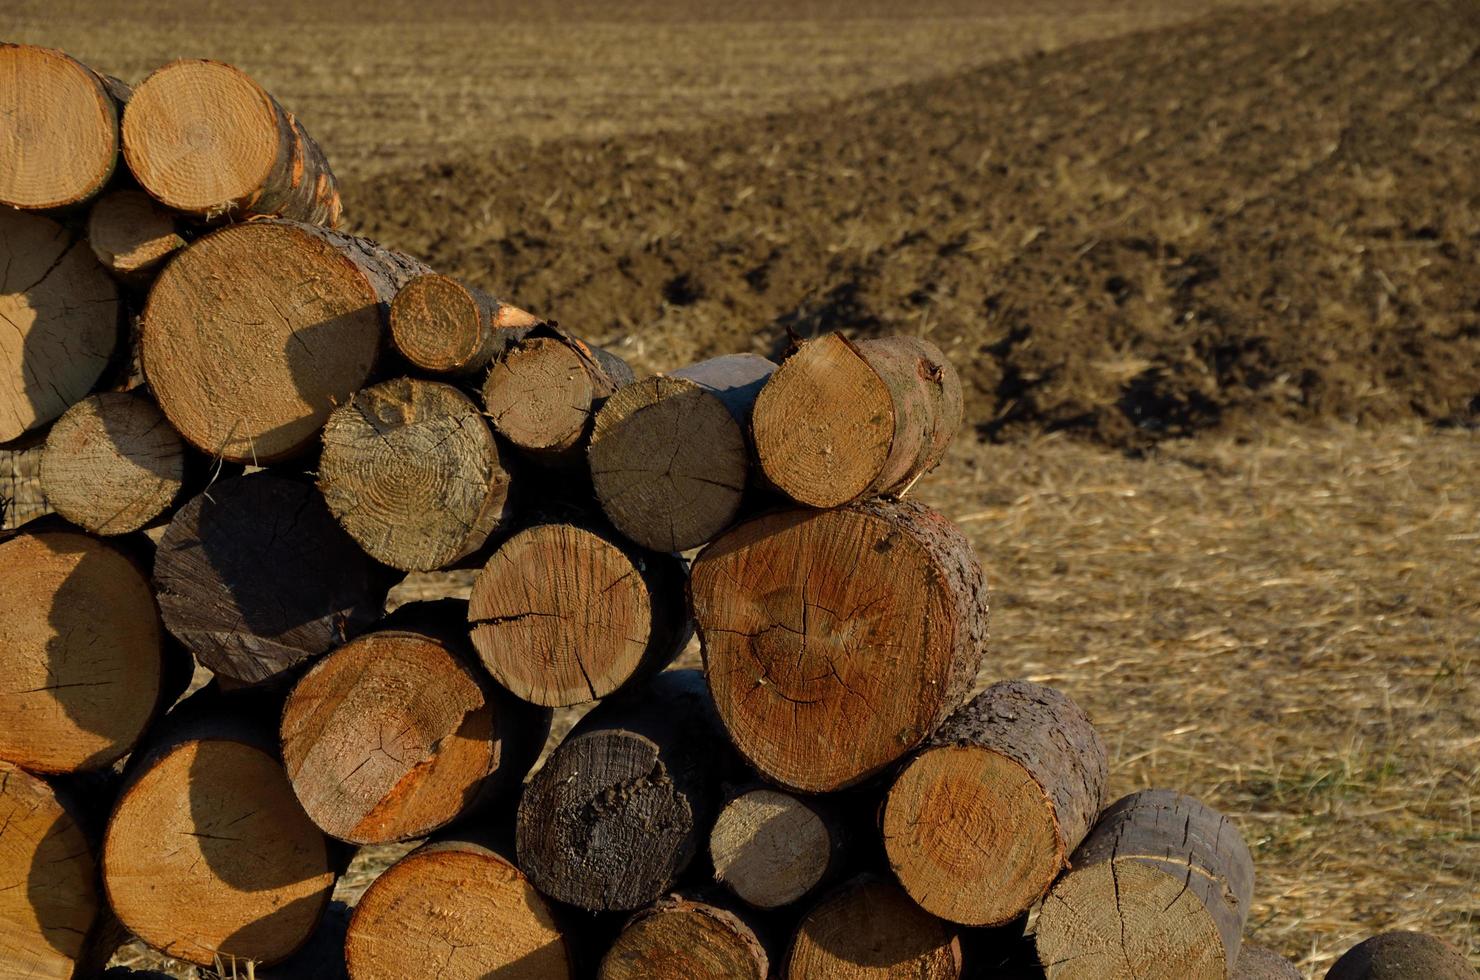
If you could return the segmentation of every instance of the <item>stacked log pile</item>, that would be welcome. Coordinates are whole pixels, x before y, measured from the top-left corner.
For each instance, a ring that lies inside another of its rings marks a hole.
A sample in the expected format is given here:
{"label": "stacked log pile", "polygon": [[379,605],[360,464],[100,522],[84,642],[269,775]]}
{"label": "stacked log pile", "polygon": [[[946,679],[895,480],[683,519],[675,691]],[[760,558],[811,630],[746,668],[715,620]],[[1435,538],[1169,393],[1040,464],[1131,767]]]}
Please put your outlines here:
{"label": "stacked log pile", "polygon": [[[377,243],[339,232],[340,195],[325,156],[292,113],[235,67],[196,59],[164,65],[133,90],[54,50],[0,45],[0,116],[19,121],[0,146],[0,362],[0,435],[13,485],[37,481],[55,516],[11,510],[0,562],[0,975],[97,976],[123,934],[201,968],[245,963],[262,976],[620,978],[1274,977],[1289,965],[1262,951],[1241,956],[1254,882],[1251,855],[1233,822],[1192,797],[1153,788],[1110,801],[1106,745],[1068,694],[1024,679],[979,685],[989,675],[987,578],[960,529],[908,493],[939,462],[962,422],[961,382],[940,351],[921,338],[826,335],[797,342],[779,362],[737,353],[646,378],[575,332]],[[354,846],[422,841],[376,879],[353,910],[334,911],[330,896]],[[385,607],[401,576],[457,566],[477,570],[470,599]],[[1439,964],[1444,950],[1392,939],[1342,961],[1343,978],[1407,956]],[[536,768],[556,709],[597,702]],[[696,634],[704,670],[672,667]],[[192,667],[213,680],[181,701]]]}

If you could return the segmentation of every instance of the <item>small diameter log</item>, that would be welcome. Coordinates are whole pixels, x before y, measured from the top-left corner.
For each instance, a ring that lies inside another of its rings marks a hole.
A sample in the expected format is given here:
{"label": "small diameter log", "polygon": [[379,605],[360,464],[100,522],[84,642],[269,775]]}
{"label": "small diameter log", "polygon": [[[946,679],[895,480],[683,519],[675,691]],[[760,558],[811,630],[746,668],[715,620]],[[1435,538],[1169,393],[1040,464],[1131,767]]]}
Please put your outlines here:
{"label": "small diameter log", "polygon": [[906,754],[928,737],[965,698],[983,661],[987,634],[987,592],[980,567],[962,533],[939,513],[914,502],[877,500],[834,511],[791,510],[773,513],[741,524],[710,543],[693,564],[690,590],[705,657],[706,671],[719,713],[738,750],[771,781],[801,792],[828,792],[856,784]]}
{"label": "small diameter log", "polygon": [[852,980],[856,978],[895,978],[902,980],[957,980],[962,976],[962,951],[955,928],[919,909],[897,885],[865,877],[853,880],[829,895],[805,917],[786,956],[786,976],[791,980]]}
{"label": "small diameter log", "polygon": [[417,633],[394,630],[366,634],[328,655],[305,674],[287,700],[281,727],[283,761],[295,793],[311,819],[329,835],[357,844],[385,843],[419,838],[450,823],[478,799],[486,787],[517,789],[534,761],[543,739],[524,738],[526,732],[548,730],[548,714],[521,703],[478,678],[459,652],[440,641]]}
{"label": "small diameter log", "polygon": [[510,476],[490,429],[472,400],[448,384],[400,377],[363,390],[330,415],[323,434],[323,452],[319,466],[319,486],[332,514],[368,554],[385,564],[406,571],[427,571],[445,567],[479,548],[507,518]]}
{"label": "small diameter log", "polygon": [[115,171],[119,150],[119,106],[128,96],[128,88],[116,79],[101,75],[60,51],[28,45],[0,43],[0,117],[7,121],[0,133],[0,205],[31,210],[62,208],[84,203],[102,190]]}
{"label": "small diameter log", "polygon": [[709,837],[709,852],[716,880],[753,908],[774,909],[796,902],[823,881],[839,864],[844,841],[838,823],[820,805],[772,788],[751,788],[732,797],[721,810]]}
{"label": "small diameter log", "polygon": [[1241,946],[1235,969],[1231,976],[1231,980],[1302,980],[1302,975],[1297,967],[1288,960],[1273,951],[1260,947],[1253,946],[1245,942]]}
{"label": "small diameter log", "polygon": [[384,571],[374,564],[336,523],[314,487],[262,471],[218,482],[179,509],[163,536],[155,561],[154,578],[165,626],[207,667],[220,676],[245,685],[272,680],[366,630],[381,614],[388,585]]}
{"label": "small diameter log", "polygon": [[745,433],[756,397],[776,366],[758,355],[740,354],[712,359],[672,373],[628,385],[609,398],[596,417],[587,454],[593,483],[601,506],[618,530],[635,542],[657,551],[682,551],[704,544],[735,521],[750,474],[750,452]]}
{"label": "small diameter log", "polygon": [[694,858],[718,807],[719,785],[732,765],[699,671],[685,670],[660,673],[647,687],[627,698],[604,703],[582,720],[529,783],[518,807],[516,835],[518,862],[543,894],[587,910],[635,910],[671,890]]}
{"label": "small diameter log", "polygon": [[769,962],[765,948],[750,925],[732,910],[708,903],[671,895],[634,914],[600,963],[598,980],[768,980]]}
{"label": "small diameter log", "polygon": [[638,684],[671,663],[691,636],[684,594],[684,564],[677,556],[643,552],[597,532],[569,524],[543,524],[520,531],[501,545],[475,580],[469,605],[472,640],[485,667],[499,683],[527,702],[552,707],[572,706],[605,697],[626,685]]}
{"label": "small diameter log", "polygon": [[0,450],[0,530],[14,530],[31,520],[53,513],[41,488],[40,471],[44,444],[35,444],[24,449]]}
{"label": "small diameter log", "polygon": [[1002,926],[1017,918],[1045,895],[1095,821],[1103,805],[1109,766],[1105,746],[1083,711],[1063,693],[1025,680],[996,683],[952,715],[897,777],[887,795],[881,824],[890,865],[902,886],[926,911],[952,922],[972,926]]}
{"label": "small diameter log", "polygon": [[49,431],[41,466],[41,482],[48,501],[62,517],[95,534],[114,535],[138,530],[152,523],[172,506],[183,485],[186,467],[185,446],[155,404],[143,393],[103,393],[87,397],[68,410]]}
{"label": "small diameter log", "polygon": [[1349,950],[1326,973],[1325,980],[1474,980],[1480,973],[1470,966],[1464,955],[1444,941],[1428,934],[1409,931],[1395,931],[1371,937]]}
{"label": "small diameter log", "polygon": [[503,331],[531,326],[539,322],[533,315],[499,301],[483,291],[437,273],[428,273],[409,280],[397,293],[391,303],[389,315],[392,340],[408,362],[424,371],[461,375],[477,372],[486,367],[497,351]]}
{"label": "small diameter log", "polygon": [[834,507],[871,496],[902,493],[939,462],[963,421],[963,396],[958,373],[937,347],[918,338],[899,336],[852,342],[835,332],[805,343],[784,360],[755,402],[752,426],[756,452],[767,481],[798,502],[817,507]]}
{"label": "small diameter log", "polygon": [[487,847],[467,841],[449,840],[424,845],[387,869],[371,884],[354,911],[344,949],[352,980],[402,980],[413,977],[434,977],[444,980],[480,980],[489,976],[530,980],[567,980],[573,975],[570,951],[546,901],[513,862]]}
{"label": "small diameter log", "polygon": [[483,400],[494,429],[536,462],[554,466],[583,461],[581,450],[591,432],[595,414],[613,393],[636,379],[625,361],[599,348],[590,346],[550,323],[533,328],[506,333],[483,387]]}
{"label": "small diameter log", "polygon": [[45,217],[0,207],[0,320],[7,328],[0,332],[0,443],[10,442],[53,421],[90,392],[104,374],[120,342],[121,307],[117,285],[81,240],[71,236],[62,226]]}
{"label": "small diameter log", "polygon": [[288,221],[256,221],[222,228],[190,245],[165,267],[152,287],[142,320],[141,353],[144,372],[163,411],[183,437],[204,452],[234,462],[260,464],[283,460],[310,449],[334,407],[345,403],[366,384],[379,353],[388,304],[402,282],[426,270],[418,262],[367,240]]}
{"label": "small diameter log", "polygon": [[1144,790],[1113,803],[1071,858],[1072,870],[1058,881],[1044,902],[1036,924],[1036,940],[1040,959],[1049,978],[1094,978],[1098,980],[1225,978],[1238,958],[1241,934],[1249,912],[1253,883],[1253,860],[1239,832],[1225,817],[1191,797],[1165,790]]}
{"label": "small diameter log", "polygon": [[228,64],[184,58],[155,70],[134,91],[122,118],[123,154],[133,175],[146,191],[169,207],[203,219],[257,215],[275,215],[319,225],[336,226],[342,212],[337,183],[319,147],[292,115],[245,73]]}
{"label": "small diameter log", "polygon": [[176,227],[175,217],[141,190],[121,189],[104,194],[90,208],[87,225],[87,241],[94,254],[105,269],[126,284],[139,286],[146,283],[164,260],[186,244]]}

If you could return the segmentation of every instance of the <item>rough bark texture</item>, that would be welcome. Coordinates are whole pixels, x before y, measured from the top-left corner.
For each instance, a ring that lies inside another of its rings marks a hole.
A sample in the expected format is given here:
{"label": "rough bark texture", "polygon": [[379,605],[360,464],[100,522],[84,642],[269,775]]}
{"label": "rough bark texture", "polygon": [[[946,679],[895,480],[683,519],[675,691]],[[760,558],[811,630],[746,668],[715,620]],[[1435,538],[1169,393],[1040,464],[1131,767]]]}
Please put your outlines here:
{"label": "rough bark texture", "polygon": [[745,432],[756,396],[776,366],[758,355],[740,354],[716,358],[666,375],[641,380],[614,393],[597,414],[587,453],[594,488],[603,509],[620,532],[643,546],[661,551],[682,551],[702,545],[732,523],[738,513],[750,475],[750,451]]}
{"label": "rough bark texture", "polygon": [[87,221],[87,242],[100,263],[120,281],[130,286],[144,287],[168,257],[187,243],[177,229],[175,217],[142,191],[126,188],[106,193],[93,203]]}
{"label": "rough bark texture", "polygon": [[917,338],[898,336],[851,342],[836,332],[801,344],[782,364],[755,403],[752,427],[757,455],[768,481],[797,501],[811,506],[832,507],[879,494],[902,493],[940,460],[960,426],[964,407],[958,373],[936,346]]}
{"label": "rough bark texture", "polygon": [[1167,790],[1144,790],[1113,803],[1070,859],[1074,870],[1059,880],[1045,901],[1035,927],[1040,960],[1051,978],[1224,978],[1234,968],[1252,896],[1254,867],[1247,845],[1229,820],[1195,799]]}
{"label": "rough bark texture", "polygon": [[856,978],[888,978],[892,980],[958,980],[962,975],[962,952],[955,928],[919,909],[897,885],[866,877],[849,881],[820,902],[802,922],[787,954],[785,967],[788,980],[852,980]]}
{"label": "rough bark texture", "polygon": [[638,685],[673,661],[692,635],[684,597],[685,567],[677,556],[642,551],[610,535],[571,524],[541,524],[513,535],[496,550],[474,583],[468,613],[472,626],[472,640],[486,668],[500,684],[527,701],[552,707],[571,706],[605,697],[628,685]]}
{"label": "rough bark texture", "polygon": [[719,804],[719,783],[733,766],[698,671],[661,672],[645,689],[628,698],[605,703],[583,719],[530,782],[518,807],[517,848],[519,863],[542,893],[587,910],[633,910],[649,903],[671,889],[693,859]]}
{"label": "rough bark texture", "polygon": [[1288,960],[1271,950],[1242,943],[1235,969],[1231,975],[1231,980],[1302,980],[1302,976],[1298,968]]}
{"label": "rough bark texture", "polygon": [[599,980],[766,980],[770,973],[766,951],[754,930],[734,910],[677,896],[668,896],[633,915],[600,963]]}
{"label": "rough bark texture", "polygon": [[233,66],[207,60],[181,59],[157,69],[141,83],[130,98],[122,120],[123,154],[139,185],[167,206],[205,220],[256,215],[274,215],[319,225],[336,226],[342,213],[337,183],[320,148],[292,115],[248,76]]}
{"label": "rough bark texture", "polygon": [[1378,935],[1364,941],[1345,953],[1326,973],[1325,980],[1472,980],[1480,975],[1460,952],[1442,940],[1430,935],[1408,931],[1398,931]]}
{"label": "rough bark texture", "polygon": [[431,273],[412,278],[397,293],[390,306],[391,337],[403,357],[415,367],[429,372],[462,375],[475,373],[484,369],[500,347],[505,332],[539,323],[538,319],[524,311],[500,302],[489,294],[445,276]]}
{"label": "rough bark texture", "polygon": [[379,353],[391,299],[405,281],[428,270],[420,262],[366,240],[296,222],[268,220],[229,226],[194,242],[163,270],[152,287],[142,320],[141,352],[144,371],[163,411],[183,437],[209,455],[236,462],[260,464],[286,459],[316,446],[316,437],[334,408],[347,402],[368,380]]}
{"label": "rough bark texture", "polygon": [[334,520],[312,486],[263,472],[218,482],[180,508],[164,534],[155,563],[154,578],[165,625],[203,664],[221,676],[246,685],[272,680],[364,631],[380,616],[388,584],[387,575],[362,552]]}
{"label": "rough bark texture", "polygon": [[24,449],[0,450],[0,530],[13,530],[32,520],[53,512],[41,487],[40,473],[44,444],[37,444]]}
{"label": "rough bark texture", "polygon": [[323,434],[323,452],[319,466],[319,485],[331,512],[369,555],[390,566],[410,572],[443,568],[483,546],[490,534],[507,519],[510,476],[490,429],[471,399],[450,385],[400,377],[363,390],[330,415]]}
{"label": "rough bark texture", "polygon": [[834,511],[786,510],[745,522],[713,541],[693,563],[690,592],[704,651],[706,672],[720,714],[739,751],[771,781],[804,792],[826,792],[856,784],[915,748],[965,699],[984,657],[987,637],[987,593],[982,571],[961,531],[938,513],[914,502],[877,500]]}
{"label": "rough bark texture", "polygon": [[916,902],[935,915],[968,926],[1000,926],[1013,920],[1042,898],[1093,825],[1103,805],[1109,766],[1105,746],[1084,712],[1065,695],[1049,687],[1025,681],[1006,681],[993,685],[947,719],[895,781],[888,794],[882,820],[884,842],[894,874]]}
{"label": "rough bark texture", "polygon": [[760,909],[775,909],[799,900],[842,867],[845,840],[840,821],[827,805],[766,787],[752,787],[731,796],[719,814],[709,838],[709,852],[716,879],[747,904]]}

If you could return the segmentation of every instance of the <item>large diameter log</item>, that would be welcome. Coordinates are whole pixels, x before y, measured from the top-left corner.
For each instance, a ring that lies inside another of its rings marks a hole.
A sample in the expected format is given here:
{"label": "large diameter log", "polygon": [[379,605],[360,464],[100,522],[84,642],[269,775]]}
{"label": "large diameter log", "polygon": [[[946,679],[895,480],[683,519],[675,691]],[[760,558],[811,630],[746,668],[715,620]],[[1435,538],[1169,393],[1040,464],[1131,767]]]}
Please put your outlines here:
{"label": "large diameter log", "polygon": [[497,351],[504,332],[532,326],[540,321],[529,313],[499,301],[483,291],[436,273],[428,273],[409,280],[397,293],[390,305],[390,326],[393,343],[408,362],[424,371],[458,375],[474,373],[486,367]]}
{"label": "large diameter log", "polygon": [[510,477],[490,429],[473,401],[449,384],[400,377],[363,390],[330,415],[323,434],[323,452],[319,466],[319,485],[331,512],[367,553],[383,563],[405,571],[426,571],[444,567],[480,548],[507,517]]}
{"label": "large diameter log", "polygon": [[755,402],[752,425],[756,453],[767,481],[800,503],[818,507],[834,507],[871,496],[903,492],[940,461],[962,422],[963,396],[957,372],[936,346],[917,338],[900,336],[852,342],[835,332],[805,343],[784,360]]}
{"label": "large diameter log", "polygon": [[691,572],[691,596],[704,651],[706,671],[719,713],[740,752],[771,781],[802,792],[832,791],[858,783],[914,749],[965,699],[981,664],[987,639],[987,592],[980,567],[962,533],[939,513],[914,502],[877,500],[834,511],[788,510],[745,522],[716,539],[698,557]]}
{"label": "large diameter log", "polygon": [[317,144],[298,121],[252,79],[231,64],[184,58],[155,70],[135,89],[122,118],[123,155],[140,186],[169,207],[203,219],[257,215],[275,215],[319,225],[337,226],[341,211],[337,182]]}
{"label": "large diameter log", "polygon": [[1293,963],[1273,951],[1244,942],[1241,947],[1235,969],[1231,976],[1231,980],[1302,980],[1302,975],[1299,970]]}
{"label": "large diameter log", "polygon": [[220,676],[246,685],[272,680],[366,630],[381,615],[388,583],[385,575],[336,523],[313,486],[263,472],[217,482],[178,510],[163,536],[155,559],[154,578],[165,626],[207,667]]}
{"label": "large diameter log", "polygon": [[681,551],[702,545],[736,520],[750,475],[750,451],[745,432],[756,397],[776,366],[758,355],[740,354],[717,358],[624,387],[606,401],[596,417],[587,453],[593,484],[602,507],[616,528],[633,541],[657,551]]}
{"label": "large diameter log", "polygon": [[101,75],[62,52],[37,46],[0,43],[0,118],[7,121],[0,133],[0,205],[31,210],[61,208],[83,203],[102,190],[114,173],[119,153],[119,103],[128,97],[128,88],[116,79]]}
{"label": "large diameter log", "polygon": [[605,702],[585,717],[530,781],[518,807],[516,840],[519,864],[544,894],[587,910],[635,910],[671,890],[693,860],[718,807],[719,784],[732,764],[703,682],[696,670],[662,672],[644,689],[625,699]]}
{"label": "large diameter log", "polygon": [[62,517],[95,534],[114,535],[134,531],[149,525],[169,509],[183,487],[186,465],[185,446],[155,404],[142,393],[107,392],[87,397],[70,408],[49,431],[41,466],[41,482],[48,501]]}
{"label": "large diameter log", "polygon": [[846,883],[823,900],[804,918],[785,959],[787,980],[858,980],[865,978],[911,980],[958,980],[962,975],[962,951],[956,929],[918,908],[897,885],[864,877]]}
{"label": "large diameter log", "polygon": [[682,561],[671,555],[643,552],[588,529],[568,524],[543,524],[518,532],[498,548],[474,582],[468,613],[472,626],[472,639],[485,667],[499,683],[526,701],[555,708],[601,699],[628,684],[638,684],[672,662],[690,637]]}
{"label": "large diameter log", "polygon": [[1325,980],[1473,980],[1480,975],[1459,951],[1437,937],[1413,931],[1395,931],[1374,936],[1349,949],[1326,973]]}
{"label": "large diameter log", "polygon": [[598,980],[768,980],[769,962],[765,949],[753,928],[731,909],[672,895],[633,915],[599,964]]}
{"label": "large diameter log", "polygon": [[235,462],[261,464],[287,459],[310,448],[334,407],[346,403],[368,380],[379,354],[389,302],[403,281],[426,270],[418,262],[368,241],[292,221],[257,221],[225,227],[193,243],[168,264],[154,283],[142,318],[141,355],[145,375],[164,412],[183,437],[207,454]]}
{"label": "large diameter log", "polygon": [[722,807],[709,836],[709,852],[716,880],[749,905],[763,909],[774,909],[793,903],[809,893],[842,863],[843,833],[834,815],[821,805],[775,789],[757,787],[736,794]]}
{"label": "large diameter log", "polygon": [[121,310],[117,285],[81,240],[71,236],[62,226],[45,217],[0,207],[0,320],[6,327],[0,331],[0,443],[10,442],[53,421],[92,390],[107,369],[120,341]]}
{"label": "large diameter log", "polygon": [[1063,693],[1023,680],[994,684],[952,715],[897,777],[887,794],[882,821],[883,840],[895,876],[914,900],[932,914],[966,926],[1001,926],[1020,916],[1044,896],[1093,825],[1103,805],[1109,766],[1105,746],[1084,712]]}
{"label": "large diameter log", "polygon": [[1235,965],[1252,895],[1253,862],[1243,838],[1227,818],[1189,796],[1165,790],[1144,790],[1113,803],[1070,859],[1073,869],[1056,883],[1044,902],[1035,928],[1039,956],[1049,978],[1094,978],[1098,980],[1226,978]]}
{"label": "large diameter log", "polygon": [[171,255],[186,244],[177,230],[175,217],[142,191],[126,188],[105,193],[91,206],[87,223],[87,241],[94,254],[105,268],[123,283],[136,286],[145,284],[154,271]]}
{"label": "large diameter log", "polygon": [[488,847],[468,841],[450,840],[426,844],[390,867],[372,883],[353,912],[344,951],[352,980],[480,980],[487,977],[506,977],[524,980],[567,980],[572,976],[571,953],[546,901],[514,863]]}

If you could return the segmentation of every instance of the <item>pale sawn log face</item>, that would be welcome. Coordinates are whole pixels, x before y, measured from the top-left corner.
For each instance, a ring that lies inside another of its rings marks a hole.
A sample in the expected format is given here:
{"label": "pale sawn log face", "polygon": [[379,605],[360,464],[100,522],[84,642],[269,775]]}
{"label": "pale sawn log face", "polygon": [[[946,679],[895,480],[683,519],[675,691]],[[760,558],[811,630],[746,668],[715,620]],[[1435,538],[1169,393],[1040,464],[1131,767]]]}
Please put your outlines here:
{"label": "pale sawn log face", "polygon": [[795,902],[816,886],[828,872],[838,846],[833,829],[818,811],[795,795],[760,787],[735,796],[723,807],[710,833],[709,850],[716,879],[746,903],[757,908],[774,909]]}
{"label": "pale sawn log face", "polygon": [[807,914],[792,941],[785,963],[787,980],[960,980],[963,971],[960,941],[955,928],[919,909],[896,884],[868,878],[856,879],[838,887]]}
{"label": "pale sawn log face", "polygon": [[670,896],[635,914],[602,959],[598,975],[599,980],[765,980],[770,975],[767,953],[752,928],[732,911],[709,904]]}
{"label": "pale sawn log face", "polygon": [[1395,931],[1374,936],[1353,947],[1334,963],[1325,976],[1325,980],[1444,980],[1472,980],[1480,975],[1460,952],[1442,940],[1427,934],[1410,931]]}
{"label": "pale sawn log face", "polygon": [[98,198],[89,209],[86,235],[89,246],[102,265],[121,281],[137,287],[146,284],[152,273],[171,255],[186,244],[178,231],[175,216],[142,191],[125,188],[107,192]]}

